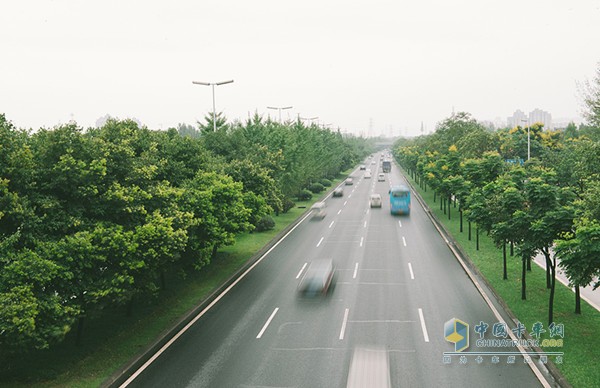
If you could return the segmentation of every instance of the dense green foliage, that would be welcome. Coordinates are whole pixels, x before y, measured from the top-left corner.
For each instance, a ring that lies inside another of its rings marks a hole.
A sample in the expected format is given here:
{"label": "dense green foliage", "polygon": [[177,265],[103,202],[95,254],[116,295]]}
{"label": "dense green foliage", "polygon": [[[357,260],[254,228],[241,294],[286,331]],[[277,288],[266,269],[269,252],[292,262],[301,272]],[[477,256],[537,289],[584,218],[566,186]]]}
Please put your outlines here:
{"label": "dense green foliage", "polygon": [[286,125],[263,120],[258,115],[245,123],[228,124],[222,115],[217,116],[217,132],[212,132],[212,122],[201,124],[199,130],[184,124],[167,131],[152,131],[129,120],[109,120],[103,127],[84,130],[73,123],[31,133],[17,129],[0,114],[0,360],[6,363],[11,354],[50,348],[75,329],[77,341],[83,335],[84,322],[99,316],[104,310],[122,307],[129,311],[142,301],[150,300],[166,287],[166,280],[176,274],[191,276],[214,259],[219,248],[234,244],[236,235],[243,232],[267,230],[274,226],[270,215],[288,211],[298,193],[323,181],[354,165],[370,151],[369,144],[362,138],[346,137],[314,125],[308,127],[299,122]]}

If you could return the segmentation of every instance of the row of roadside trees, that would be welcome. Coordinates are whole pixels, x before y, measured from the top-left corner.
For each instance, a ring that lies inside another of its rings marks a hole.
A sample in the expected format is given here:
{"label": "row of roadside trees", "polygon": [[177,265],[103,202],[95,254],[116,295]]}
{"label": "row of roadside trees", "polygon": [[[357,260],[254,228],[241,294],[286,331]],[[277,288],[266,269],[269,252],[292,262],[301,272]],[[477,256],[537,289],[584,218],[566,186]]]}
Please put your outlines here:
{"label": "row of roadside trees", "polygon": [[576,291],[576,312],[580,313],[579,288],[592,284],[599,286],[600,262],[600,128],[570,125],[566,131],[546,131],[540,123],[530,126],[532,159],[523,163],[519,158],[527,154],[527,128],[509,128],[492,132],[485,128],[467,113],[460,112],[439,123],[434,134],[408,140],[402,139],[394,147],[395,156],[401,164],[424,189],[434,190],[436,199],[449,218],[454,214],[460,218],[460,231],[463,232],[463,215],[467,224],[465,228],[471,240],[472,224],[477,245],[480,232],[486,232],[503,252],[503,279],[507,279],[507,250],[521,259],[521,299],[527,298],[527,274],[531,269],[531,259],[539,253],[545,256],[547,272],[547,287],[549,291],[548,323],[553,322],[553,305],[557,264],[563,267]]}
{"label": "row of roadside trees", "polygon": [[222,115],[216,133],[210,120],[196,128],[185,124],[165,131],[150,130],[130,120],[110,120],[101,128],[82,129],[73,123],[35,131],[18,130],[4,115],[0,115],[0,359],[5,360],[12,354],[47,348],[63,340],[70,331],[78,340],[82,334],[85,321],[97,317],[106,309],[131,311],[135,304],[158,295],[173,274],[182,273],[191,276],[213,260],[219,248],[234,243],[236,234],[263,230],[273,225],[271,217],[290,209],[298,195],[306,188],[327,182],[362,159],[371,149],[366,139],[345,136],[314,125],[306,126],[300,122],[280,124],[256,116],[243,123],[226,123]]}

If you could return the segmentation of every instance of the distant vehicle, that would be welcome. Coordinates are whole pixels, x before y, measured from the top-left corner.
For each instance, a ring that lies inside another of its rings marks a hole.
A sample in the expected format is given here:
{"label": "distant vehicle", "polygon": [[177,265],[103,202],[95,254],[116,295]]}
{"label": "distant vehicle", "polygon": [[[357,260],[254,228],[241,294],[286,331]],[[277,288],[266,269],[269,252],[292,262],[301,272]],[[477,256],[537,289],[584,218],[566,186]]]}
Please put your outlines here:
{"label": "distant vehicle", "polygon": [[343,188],[341,187],[337,187],[333,192],[333,197],[339,197],[343,196]]}
{"label": "distant vehicle", "polygon": [[365,170],[366,168],[367,167],[363,164],[364,165],[360,165],[360,170]]}
{"label": "distant vehicle", "polygon": [[311,262],[300,282],[298,288],[298,292],[304,296],[311,297],[315,297],[321,295],[326,295],[333,281],[334,269],[334,265],[332,259],[319,259]]}
{"label": "distant vehicle", "polygon": [[371,162],[372,166],[374,164],[376,164],[376,162],[377,161],[373,160]]}
{"label": "distant vehicle", "polygon": [[316,203],[312,205],[311,210],[313,219],[319,219],[319,220],[323,219],[326,215],[326,206],[325,202],[316,202]]}
{"label": "distant vehicle", "polygon": [[390,210],[391,214],[410,214],[410,189],[406,186],[401,186],[396,186],[391,188],[389,192],[390,196]]}
{"label": "distant vehicle", "polygon": [[366,171],[364,175],[365,180],[366,179],[370,179],[371,177],[372,176],[370,171]]}
{"label": "distant vehicle", "polygon": [[371,194],[369,199],[370,205],[371,208],[376,207],[382,208],[382,199],[380,194]]}
{"label": "distant vehicle", "polygon": [[353,185],[353,179],[351,178],[347,178],[345,181],[345,185]]}
{"label": "distant vehicle", "polygon": [[383,173],[379,173],[378,176],[378,181],[380,182],[384,182],[385,180],[385,174]]}
{"label": "distant vehicle", "polygon": [[385,173],[389,173],[391,170],[391,161],[387,160],[384,160],[382,163],[383,172]]}

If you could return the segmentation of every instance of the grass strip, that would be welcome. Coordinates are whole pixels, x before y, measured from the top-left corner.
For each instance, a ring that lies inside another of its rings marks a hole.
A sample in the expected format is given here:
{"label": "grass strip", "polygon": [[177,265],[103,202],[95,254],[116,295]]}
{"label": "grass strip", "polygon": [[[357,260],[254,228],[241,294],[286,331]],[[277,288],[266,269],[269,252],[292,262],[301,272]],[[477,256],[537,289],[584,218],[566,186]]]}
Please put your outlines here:
{"label": "grass strip", "polygon": [[[451,220],[440,208],[439,198],[435,203],[432,189],[426,192],[417,185],[407,172],[403,171],[404,176],[409,180],[425,201],[432,212],[440,220],[497,293],[509,307],[512,312],[526,327],[529,332],[534,322],[542,322],[547,331],[549,296],[550,290],[546,288],[546,279],[545,270],[532,263],[532,270],[527,273],[527,300],[521,300],[521,261],[519,256],[507,256],[507,264],[508,280],[503,280],[502,248],[497,248],[489,237],[480,233],[480,249],[476,251],[475,232],[474,224],[472,231],[472,240],[468,241],[467,223],[464,219],[463,231],[461,234],[458,208],[451,207]],[[581,305],[582,315],[574,314],[575,304],[575,293],[557,280],[555,290],[554,313],[554,322],[564,324],[565,336],[562,348],[543,348],[547,351],[565,352],[562,364],[554,364],[573,387],[600,387],[600,369],[594,361],[600,359],[600,312],[582,300]],[[542,338],[550,338],[544,333]]]}

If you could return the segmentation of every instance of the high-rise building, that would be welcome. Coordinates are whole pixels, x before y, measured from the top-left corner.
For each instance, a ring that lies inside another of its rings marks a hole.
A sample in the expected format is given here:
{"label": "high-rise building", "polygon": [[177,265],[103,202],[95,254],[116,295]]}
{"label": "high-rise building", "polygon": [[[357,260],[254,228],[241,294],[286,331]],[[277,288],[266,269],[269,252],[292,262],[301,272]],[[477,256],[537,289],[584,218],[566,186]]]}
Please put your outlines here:
{"label": "high-rise building", "polygon": [[542,123],[545,130],[553,129],[552,124],[552,119],[551,114],[545,111],[544,111],[537,108],[530,112],[529,117],[528,125],[531,125],[535,123]]}
{"label": "high-rise building", "polygon": [[513,115],[508,117],[507,119],[507,123],[509,128],[513,128],[517,126],[519,126],[523,127],[524,125],[528,125],[528,118],[526,114],[522,111],[520,110],[516,110],[513,114]]}

